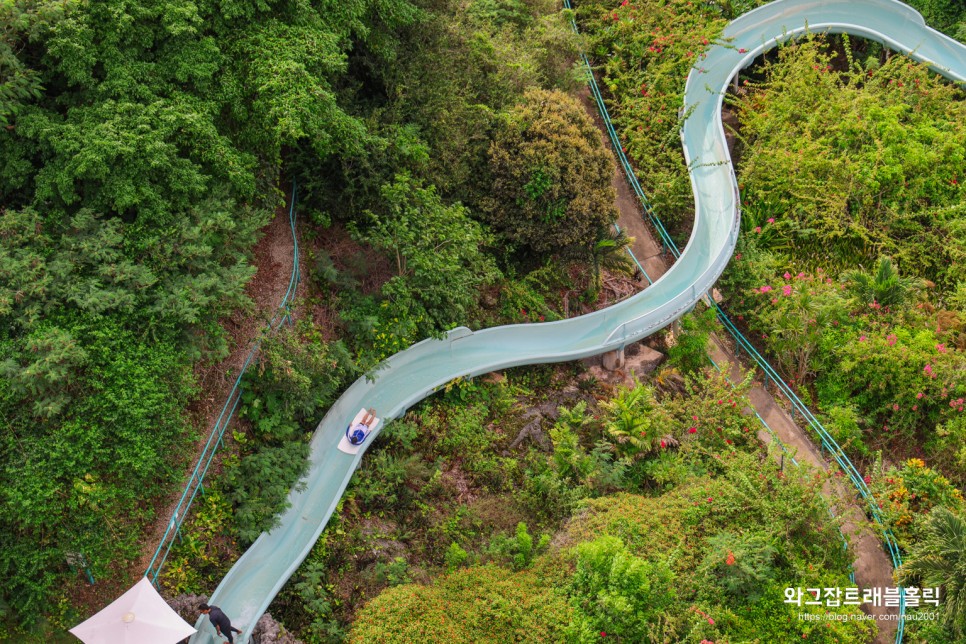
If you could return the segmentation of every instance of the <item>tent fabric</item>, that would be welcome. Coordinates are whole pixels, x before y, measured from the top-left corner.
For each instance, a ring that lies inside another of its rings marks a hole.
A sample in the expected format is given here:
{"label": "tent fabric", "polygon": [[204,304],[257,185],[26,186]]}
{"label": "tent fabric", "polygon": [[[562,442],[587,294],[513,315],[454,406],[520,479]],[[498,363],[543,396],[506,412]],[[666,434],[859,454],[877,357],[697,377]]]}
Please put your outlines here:
{"label": "tent fabric", "polygon": [[165,601],[145,577],[111,604],[84,622],[69,631],[86,644],[175,644],[195,633],[196,629],[183,620]]}

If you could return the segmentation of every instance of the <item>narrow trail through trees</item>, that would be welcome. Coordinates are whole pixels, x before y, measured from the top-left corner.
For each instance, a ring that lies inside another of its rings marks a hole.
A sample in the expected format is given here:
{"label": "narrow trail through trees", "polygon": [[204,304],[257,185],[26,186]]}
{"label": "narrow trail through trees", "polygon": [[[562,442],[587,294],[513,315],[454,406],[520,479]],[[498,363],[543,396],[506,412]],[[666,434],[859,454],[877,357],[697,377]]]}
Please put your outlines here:
{"label": "narrow trail through trees", "polygon": [[[262,236],[252,251],[256,272],[244,289],[253,302],[250,308],[237,310],[220,323],[231,345],[230,353],[222,361],[196,366],[195,375],[201,393],[189,410],[193,424],[199,433],[186,469],[190,471],[202,452],[222,407],[254,343],[267,328],[284,297],[289,285],[294,253],[294,245],[288,217],[289,197],[277,207],[273,218],[262,230]],[[164,506],[158,509],[155,521],[146,529],[140,558],[134,564],[131,571],[132,578],[142,575],[147,567],[179,501],[183,486],[179,484],[167,499]]]}

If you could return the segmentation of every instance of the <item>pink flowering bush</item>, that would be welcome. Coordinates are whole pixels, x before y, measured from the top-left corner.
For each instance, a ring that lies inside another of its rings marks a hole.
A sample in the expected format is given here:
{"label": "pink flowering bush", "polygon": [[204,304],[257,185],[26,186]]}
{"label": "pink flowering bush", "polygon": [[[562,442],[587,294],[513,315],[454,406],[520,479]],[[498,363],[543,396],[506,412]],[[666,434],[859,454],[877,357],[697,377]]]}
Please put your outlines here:
{"label": "pink flowering bush", "polygon": [[[774,356],[779,371],[790,381],[802,383],[812,378],[822,366],[820,349],[825,334],[847,320],[848,306],[837,284],[827,284],[816,275],[793,276],[786,271],[788,277],[776,276],[767,284],[754,288],[738,301],[738,308],[748,318],[750,327],[766,337],[763,342],[770,355]],[[778,298],[772,294],[776,289],[781,294]]]}
{"label": "pink flowering bush", "polygon": [[865,342],[850,341],[849,330],[835,334],[835,340],[826,345],[830,364],[836,365],[834,370],[821,376],[816,383],[820,402],[826,406],[849,405],[860,411],[860,421],[872,444],[925,443],[938,450],[942,437],[935,434],[936,425],[948,422],[963,413],[958,399],[966,397],[966,382],[961,375],[966,364],[963,354],[958,351],[940,352],[936,350],[937,338],[933,329],[916,329],[903,326],[889,327],[886,321],[870,328]]}

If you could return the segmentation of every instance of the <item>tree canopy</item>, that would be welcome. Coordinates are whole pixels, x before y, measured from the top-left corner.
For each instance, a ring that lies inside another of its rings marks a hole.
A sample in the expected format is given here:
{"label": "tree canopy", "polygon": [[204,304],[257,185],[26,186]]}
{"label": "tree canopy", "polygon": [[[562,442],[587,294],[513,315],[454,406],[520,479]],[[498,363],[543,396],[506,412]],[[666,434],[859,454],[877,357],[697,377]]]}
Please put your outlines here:
{"label": "tree canopy", "polygon": [[492,186],[490,197],[481,201],[487,218],[506,239],[542,254],[573,246],[591,248],[598,242],[600,232],[617,220],[616,195],[612,186],[613,160],[609,151],[604,147],[598,130],[576,99],[559,91],[535,90],[527,91],[523,101],[510,111],[489,149]]}
{"label": "tree canopy", "polygon": [[184,410],[195,391],[192,361],[223,354],[227,344],[215,321],[248,300],[243,287],[253,274],[249,253],[278,200],[275,190],[285,150],[305,148],[320,158],[360,148],[370,135],[363,121],[346,110],[340,86],[351,51],[360,47],[389,56],[393,31],[416,20],[421,12],[407,0],[215,2],[204,0],[102,0],[57,2],[17,0],[0,5],[0,374],[0,455],[5,466],[0,471],[0,567],[6,578],[0,601],[18,620],[33,621],[79,552],[97,576],[137,552],[138,527],[148,519],[143,503],[180,476],[171,447],[189,438]]}

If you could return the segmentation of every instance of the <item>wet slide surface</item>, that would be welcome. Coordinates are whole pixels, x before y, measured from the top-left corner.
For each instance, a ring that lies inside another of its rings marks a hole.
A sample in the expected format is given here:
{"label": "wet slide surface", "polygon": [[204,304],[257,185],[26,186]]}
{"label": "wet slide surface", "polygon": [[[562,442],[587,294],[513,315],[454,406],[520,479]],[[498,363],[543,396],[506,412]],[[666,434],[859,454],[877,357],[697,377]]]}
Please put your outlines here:
{"label": "wet slide surface", "polygon": [[[311,443],[310,469],[302,490],[290,493],[291,506],[276,529],[259,537],[223,579],[208,602],[221,608],[244,633],[235,641],[247,642],[255,623],[312,548],[339,501],[364,452],[348,454],[337,449],[347,425],[361,408],[374,408],[385,422],[403,415],[406,410],[455,377],[476,375],[515,366],[573,360],[620,348],[660,330],[687,312],[713,285],[729,261],[739,232],[738,190],[720,119],[723,94],[734,75],[763,52],[803,31],[845,33],[875,40],[932,66],[934,70],[955,81],[966,83],[966,47],[926,26],[918,13],[895,0],[780,0],[743,15],[728,25],[719,40],[691,70],[685,90],[685,109],[693,110],[681,130],[682,144],[689,166],[695,202],[694,229],[679,259],[664,276],[641,293],[604,310],[558,322],[497,327],[474,332],[464,328],[452,329],[443,340],[425,340],[389,358],[371,380],[360,378],[334,404],[318,426]],[[221,643],[207,619],[201,618],[191,644]],[[365,442],[370,446],[384,423]]]}

